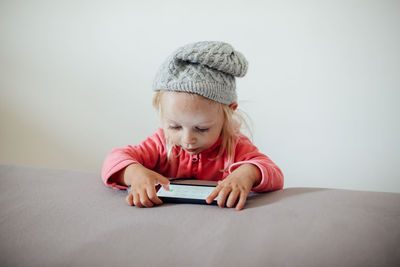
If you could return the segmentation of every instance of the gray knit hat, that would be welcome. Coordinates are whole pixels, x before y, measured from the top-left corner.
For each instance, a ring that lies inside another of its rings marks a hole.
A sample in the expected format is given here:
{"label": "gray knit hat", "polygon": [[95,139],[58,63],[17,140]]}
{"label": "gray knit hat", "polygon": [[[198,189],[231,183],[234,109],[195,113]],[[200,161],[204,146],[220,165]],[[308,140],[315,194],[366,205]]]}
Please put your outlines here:
{"label": "gray knit hat", "polygon": [[248,67],[248,63],[245,57],[239,52],[234,50],[230,44],[216,41],[203,41],[185,45],[171,54],[161,66],[156,75],[153,85],[153,91],[164,90],[179,91],[195,93],[212,100],[226,104],[231,104],[237,100],[235,77],[242,77],[246,74]]}

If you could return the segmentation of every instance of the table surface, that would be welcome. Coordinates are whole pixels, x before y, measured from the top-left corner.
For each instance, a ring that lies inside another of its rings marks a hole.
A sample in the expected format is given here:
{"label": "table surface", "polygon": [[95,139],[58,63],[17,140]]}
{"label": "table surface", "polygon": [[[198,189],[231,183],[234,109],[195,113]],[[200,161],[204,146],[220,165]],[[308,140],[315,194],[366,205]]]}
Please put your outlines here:
{"label": "table surface", "polygon": [[126,191],[108,188],[102,184],[99,173],[5,165],[0,165],[0,266],[175,266],[400,266],[400,194],[393,193],[371,192],[318,188],[291,188],[257,195],[249,199],[244,210],[240,211],[215,206],[188,204],[166,204],[152,208],[136,208],[125,204]]}

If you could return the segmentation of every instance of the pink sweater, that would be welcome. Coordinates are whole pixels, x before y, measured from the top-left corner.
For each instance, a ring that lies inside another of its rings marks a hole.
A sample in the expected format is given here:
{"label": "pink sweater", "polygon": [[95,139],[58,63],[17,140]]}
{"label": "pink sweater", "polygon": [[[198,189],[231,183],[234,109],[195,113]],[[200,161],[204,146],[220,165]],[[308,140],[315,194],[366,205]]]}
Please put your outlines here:
{"label": "pink sweater", "polygon": [[261,153],[257,149],[246,136],[241,135],[237,142],[235,152],[234,162],[226,171],[222,172],[227,161],[227,156],[222,156],[215,159],[218,153],[221,142],[220,139],[211,147],[196,155],[190,155],[183,150],[178,157],[179,151],[174,148],[169,160],[167,158],[167,151],[163,129],[159,128],[157,132],[138,145],[132,146],[129,145],[122,148],[113,149],[105,159],[102,170],[102,180],[108,186],[121,189],[127,188],[117,184],[109,178],[132,163],[139,163],[147,168],[155,171],[169,178],[195,178],[201,180],[212,180],[217,181],[225,178],[236,168],[242,164],[249,163],[253,164],[258,167],[262,175],[261,182],[251,190],[255,192],[262,192],[283,189],[283,175],[279,167],[272,162],[267,156]]}

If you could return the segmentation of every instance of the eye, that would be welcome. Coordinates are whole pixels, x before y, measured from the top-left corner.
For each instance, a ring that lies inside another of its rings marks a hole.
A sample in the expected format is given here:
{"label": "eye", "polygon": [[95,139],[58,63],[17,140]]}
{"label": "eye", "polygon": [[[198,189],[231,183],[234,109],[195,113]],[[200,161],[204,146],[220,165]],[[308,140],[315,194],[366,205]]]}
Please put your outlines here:
{"label": "eye", "polygon": [[180,126],[179,126],[169,125],[168,128],[174,130],[178,130],[182,127]]}
{"label": "eye", "polygon": [[204,133],[202,132],[206,132],[210,129],[208,128],[202,128],[196,127],[196,129],[195,127],[196,131]]}

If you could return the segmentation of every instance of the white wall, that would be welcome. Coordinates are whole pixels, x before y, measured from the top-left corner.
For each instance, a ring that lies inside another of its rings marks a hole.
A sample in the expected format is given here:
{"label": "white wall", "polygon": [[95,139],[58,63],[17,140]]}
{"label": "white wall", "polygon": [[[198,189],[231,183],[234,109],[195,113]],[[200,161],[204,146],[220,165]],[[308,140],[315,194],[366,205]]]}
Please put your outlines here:
{"label": "white wall", "polygon": [[219,40],[229,42],[238,50],[244,53],[250,63],[248,75],[237,80],[240,105],[253,119],[254,143],[283,169],[286,187],[325,187],[400,192],[399,147],[400,32],[400,1],[163,1],[8,1],[0,0],[0,163],[87,170],[99,172],[105,155],[114,147],[137,143],[153,132],[159,121],[151,105],[151,86],[154,75],[161,62],[176,48],[186,43],[203,40]]}

